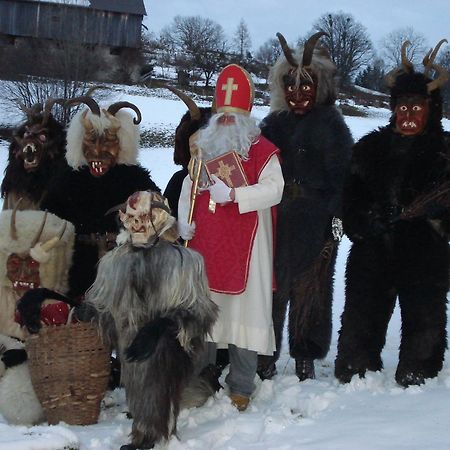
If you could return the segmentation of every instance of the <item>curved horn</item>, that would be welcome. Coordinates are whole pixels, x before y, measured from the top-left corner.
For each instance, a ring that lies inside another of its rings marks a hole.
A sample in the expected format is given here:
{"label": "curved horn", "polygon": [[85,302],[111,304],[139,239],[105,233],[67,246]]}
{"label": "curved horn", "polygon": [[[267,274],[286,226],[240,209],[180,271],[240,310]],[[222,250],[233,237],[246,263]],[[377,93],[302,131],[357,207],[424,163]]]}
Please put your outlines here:
{"label": "curved horn", "polygon": [[30,245],[30,248],[33,248],[38,242],[44,228],[48,212],[46,210],[41,225],[38,231],[38,232]]}
{"label": "curved horn", "polygon": [[286,40],[282,34],[278,32],[277,31],[276,35],[279,41],[286,59],[290,65],[296,68],[300,65],[298,63],[293,56],[292,52],[288,45]]}
{"label": "curved horn", "polygon": [[64,223],[60,232],[58,236],[58,240],[61,240],[64,234],[67,227],[67,222],[68,221],[64,220]]}
{"label": "curved horn", "polygon": [[50,98],[46,101],[43,112],[43,117],[41,125],[45,127],[48,121],[53,107],[56,103],[61,105],[65,105],[65,101],[67,101],[63,98]]}
{"label": "curved horn", "polygon": [[409,59],[407,57],[407,47],[411,45],[411,42],[407,40],[402,44],[401,51],[401,57],[402,65],[405,71],[410,73],[413,69],[413,65]]}
{"label": "curved horn", "polygon": [[194,101],[194,100],[184,93],[179,90],[175,88],[170,86],[166,86],[167,88],[168,89],[176,95],[185,103],[189,110],[190,114],[192,120],[200,120],[201,116],[201,114],[200,110]]}
{"label": "curved horn", "polygon": [[123,102],[118,102],[113,104],[109,106],[107,111],[114,116],[120,109],[125,108],[129,108],[133,110],[136,114],[138,118],[133,118],[133,123],[136,125],[140,123],[142,118],[141,113],[138,107],[135,105],[131,103],[126,101],[121,101]]}
{"label": "curved horn", "polygon": [[443,39],[438,42],[434,49],[430,49],[430,50],[426,55],[423,60],[423,65],[425,66],[424,75],[428,76],[429,73],[431,69],[430,65],[433,64],[438,52],[439,52],[440,48],[444,43],[448,43],[447,39]]}
{"label": "curved horn", "polygon": [[328,34],[322,31],[320,31],[311,36],[306,42],[304,46],[303,56],[302,61],[302,66],[305,68],[309,67],[311,64],[314,49],[316,45],[318,40],[323,36],[328,36]]}
{"label": "curved horn", "polygon": [[10,235],[12,240],[17,240],[16,218],[16,213],[18,208],[20,204],[24,197],[20,197],[15,206],[11,214],[10,225]]}
{"label": "curved horn", "polygon": [[94,115],[100,116],[100,108],[98,104],[92,97],[86,96],[79,96],[81,97],[76,97],[68,100],[65,102],[65,106],[68,107],[82,103],[86,104]]}
{"label": "curved horn", "polygon": [[427,84],[427,92],[430,93],[443,85],[448,81],[449,77],[449,73],[444,67],[432,63],[432,64],[429,65],[430,69],[434,69],[438,74],[438,78],[432,81]]}
{"label": "curved horn", "polygon": [[[44,253],[48,253],[62,238],[66,229],[67,225],[67,221],[64,221],[64,223],[60,232],[58,236],[53,236],[55,237],[51,238],[44,243],[40,245],[40,248],[39,251]],[[36,242],[36,247],[38,247],[39,246]]]}

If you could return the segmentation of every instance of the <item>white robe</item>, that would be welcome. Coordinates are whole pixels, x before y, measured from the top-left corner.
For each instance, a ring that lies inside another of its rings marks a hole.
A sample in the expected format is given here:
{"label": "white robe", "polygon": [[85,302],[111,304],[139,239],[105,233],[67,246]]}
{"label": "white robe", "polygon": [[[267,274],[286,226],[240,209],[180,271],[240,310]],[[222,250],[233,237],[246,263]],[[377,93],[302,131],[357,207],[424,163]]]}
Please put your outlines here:
{"label": "white robe", "polygon": [[[212,299],[220,308],[219,317],[216,322],[210,337],[211,341],[216,343],[219,348],[232,344],[238,347],[252,350],[264,355],[272,355],[275,350],[275,341],[272,320],[273,243],[271,207],[278,204],[281,200],[284,184],[281,168],[277,156],[272,156],[261,173],[257,184],[235,189],[235,201],[238,205],[241,214],[257,210],[258,218],[258,225],[251,256],[248,280],[246,289],[242,294],[236,295],[219,294],[212,292]],[[192,182],[188,176],[184,181],[180,197],[178,210],[180,222],[187,222]]]}

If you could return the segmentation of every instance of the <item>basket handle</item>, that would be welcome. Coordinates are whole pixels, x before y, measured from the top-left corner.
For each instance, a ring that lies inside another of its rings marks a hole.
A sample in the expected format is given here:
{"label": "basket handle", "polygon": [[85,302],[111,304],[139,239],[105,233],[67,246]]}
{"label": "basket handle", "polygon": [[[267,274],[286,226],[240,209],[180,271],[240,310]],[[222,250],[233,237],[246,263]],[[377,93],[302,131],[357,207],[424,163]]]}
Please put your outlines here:
{"label": "basket handle", "polygon": [[66,325],[70,325],[72,322],[73,315],[75,311],[75,307],[71,307],[69,311],[68,317],[67,320]]}

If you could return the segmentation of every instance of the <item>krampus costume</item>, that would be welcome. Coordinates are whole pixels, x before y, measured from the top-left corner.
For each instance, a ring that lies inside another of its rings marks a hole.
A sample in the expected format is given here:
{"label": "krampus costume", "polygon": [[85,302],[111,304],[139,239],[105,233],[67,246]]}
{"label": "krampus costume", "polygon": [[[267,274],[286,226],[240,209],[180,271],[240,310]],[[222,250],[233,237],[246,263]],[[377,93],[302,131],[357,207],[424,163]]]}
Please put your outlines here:
{"label": "krampus costume", "polygon": [[18,203],[15,209],[0,212],[0,359],[0,412],[10,423],[31,425],[44,421],[44,413],[32,387],[28,369],[26,352],[22,341],[27,335],[27,330],[16,321],[17,316],[16,307],[20,309],[20,304],[25,297],[32,301],[28,310],[32,319],[34,333],[40,326],[39,319],[42,305],[47,312],[57,306],[54,300],[65,298],[61,294],[68,290],[68,275],[71,262],[74,239],[74,226],[49,213],[41,211],[17,211]]}
{"label": "krampus costume", "polygon": [[[432,63],[438,48],[424,59],[425,73],[417,73],[406,57],[407,41],[402,48],[402,67],[387,76],[391,91],[391,108],[393,113],[389,125],[368,134],[355,145],[349,174],[344,188],[343,217],[344,230],[353,243],[347,263],[346,274],[346,297],[335,365],[335,375],[341,382],[349,382],[355,373],[363,377],[367,370],[378,371],[384,367],[380,355],[385,342],[387,327],[398,295],[402,321],[399,361],[395,377],[401,386],[423,383],[425,379],[435,377],[442,367],[446,345],[446,296],[449,286],[449,262],[448,233],[450,224],[448,155],[441,123],[442,113],[442,101],[439,87],[448,79],[447,71]],[[440,75],[434,81],[428,77],[432,68]]]}
{"label": "krampus costume", "polygon": [[21,197],[20,210],[40,209],[40,204],[52,179],[67,166],[65,155],[66,134],[63,126],[50,114],[55,103],[61,103],[62,99],[48,99],[44,108],[39,104],[24,110],[27,120],[14,131],[12,141],[9,147],[8,163],[5,169],[5,174],[1,186],[1,195],[4,200],[3,209],[13,209]]}
{"label": "krampus costume", "polygon": [[263,378],[271,378],[276,372],[275,363],[279,357],[287,305],[290,300],[289,317],[289,339],[290,353],[296,362],[296,372],[300,380],[314,377],[314,359],[324,358],[329,350],[331,335],[331,313],[334,269],[339,235],[339,220],[343,179],[349,161],[352,138],[340,112],[335,107],[334,65],[323,50],[314,49],[316,42],[325,33],[317,33],[308,40],[303,48],[292,54],[283,36],[278,34],[284,52],[271,71],[271,113],[261,123],[262,134],[280,148],[285,186],[282,200],[278,208],[275,260],[275,270],[277,286],[273,301],[273,318],[277,349],[273,357],[260,357],[258,374]]}
{"label": "krampus costume", "polygon": [[195,359],[202,350],[205,336],[211,329],[217,315],[217,306],[211,301],[202,259],[199,254],[176,243],[178,236],[175,219],[171,216],[167,201],[159,193],[137,192],[128,199],[125,213],[120,212],[120,218],[127,230],[118,237],[124,243],[106,254],[100,261],[96,281],[86,295],[86,306],[95,308],[104,338],[116,349],[122,364],[122,381],[125,387],[130,412],[133,418],[131,445],[124,445],[121,449],[151,448],[158,442],[169,439],[176,431],[176,424],[183,393],[189,391],[192,396],[184,406],[199,405],[215,390],[193,377]]}
{"label": "krampus costume", "polygon": [[[70,123],[67,134],[67,160],[70,167],[53,182],[42,204],[42,209],[46,209],[75,224],[76,238],[74,257],[69,282],[70,287],[69,296],[75,299],[82,296],[95,279],[96,268],[99,258],[110,248],[114,246],[118,229],[118,225],[115,214],[107,214],[110,209],[125,202],[129,195],[138,190],[159,190],[150,177],[148,171],[137,164],[139,133],[137,125],[141,118],[140,112],[135,105],[127,102],[119,102],[101,110],[97,103],[90,97],[81,97],[69,101],[73,103],[85,102],[90,108],[77,113]],[[133,120],[128,112],[119,110],[124,107],[133,109],[139,117]]]}
{"label": "krampus costume", "polygon": [[22,339],[26,336],[24,330],[15,320],[15,315],[17,302],[28,290],[43,287],[64,294],[68,289],[68,275],[71,262],[74,237],[74,229],[73,225],[49,213],[41,211],[19,211],[15,209],[2,211],[0,217],[0,302],[1,307],[0,322],[0,333]]}
{"label": "krampus costume", "polygon": [[182,117],[175,131],[175,142],[173,158],[175,165],[182,165],[182,169],[173,174],[165,189],[164,194],[168,201],[174,218],[178,218],[178,203],[184,178],[188,175],[188,166],[190,159],[190,155],[189,138],[203,126],[207,123],[211,115],[211,108],[203,107],[199,108],[192,99],[182,92],[172,87],[167,87],[173,92],[187,105],[188,111]]}

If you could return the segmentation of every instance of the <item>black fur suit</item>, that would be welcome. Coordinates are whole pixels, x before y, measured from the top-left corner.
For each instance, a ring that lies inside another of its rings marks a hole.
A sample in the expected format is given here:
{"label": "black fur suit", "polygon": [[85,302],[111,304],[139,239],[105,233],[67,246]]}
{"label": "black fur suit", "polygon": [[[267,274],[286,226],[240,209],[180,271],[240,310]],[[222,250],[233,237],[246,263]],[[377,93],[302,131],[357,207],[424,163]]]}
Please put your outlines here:
{"label": "black fur suit", "polygon": [[328,261],[319,291],[315,291],[311,298],[311,290],[305,286],[310,281],[317,281],[306,278],[318,275],[310,273],[314,262],[323,257],[321,253],[326,243],[332,241],[331,224],[333,216],[340,216],[341,188],[350,157],[352,138],[342,116],[334,106],[317,105],[304,116],[290,111],[274,112],[265,118],[261,125],[262,133],[280,149],[285,186],[282,200],[278,207],[275,265],[277,288],[273,301],[273,316],[277,350],[271,361],[277,361],[280,352],[284,320],[288,301],[290,300],[289,329],[290,353],[293,358],[322,358],[328,353],[331,336],[331,315],[333,276],[337,246],[331,245],[332,253],[327,255]]}
{"label": "black fur suit", "polygon": [[336,377],[347,383],[354,374],[364,375],[367,370],[377,371],[384,367],[380,355],[383,348],[388,324],[398,295],[401,310],[402,333],[396,379],[403,386],[422,383],[425,378],[434,377],[442,367],[446,342],[446,295],[449,285],[449,260],[448,241],[449,216],[448,209],[429,203],[417,217],[406,220],[398,220],[398,215],[420,195],[431,190],[448,176],[446,149],[440,119],[440,100],[435,94],[432,103],[428,125],[422,134],[408,137],[395,132],[395,115],[389,125],[364,136],[354,147],[350,173],[345,185],[343,207],[344,230],[353,243],[346,267],[346,300],[339,340],[335,369]]}
{"label": "black fur suit", "polygon": [[[4,177],[1,184],[1,196],[4,200],[3,209],[13,209],[21,198],[23,198],[18,208],[22,210],[33,209],[41,209],[40,204],[52,179],[67,167],[65,156],[66,133],[63,126],[50,115],[44,126],[40,124],[43,122],[42,113],[35,115],[29,115],[27,121],[19,126],[14,132],[12,141],[9,146],[8,155],[8,162],[4,172]],[[36,161],[36,167],[32,170],[27,171],[24,167],[26,159]],[[45,142],[39,141],[39,136],[45,136]]]}
{"label": "black fur suit", "polygon": [[[148,171],[141,166],[120,164],[113,167],[104,175],[100,177],[91,176],[88,165],[76,170],[69,168],[59,176],[49,188],[49,191],[42,204],[41,209],[45,209],[71,222],[75,225],[76,238],[72,265],[69,275],[69,291],[68,296],[72,298],[79,298],[95,280],[97,263],[103,251],[114,245],[116,235],[119,231],[119,225],[115,213],[105,215],[110,209],[124,203],[130,195],[137,191],[144,190],[160,191],[151,178]],[[104,241],[108,233],[112,233],[109,243]],[[92,234],[98,235],[92,240]]]}

